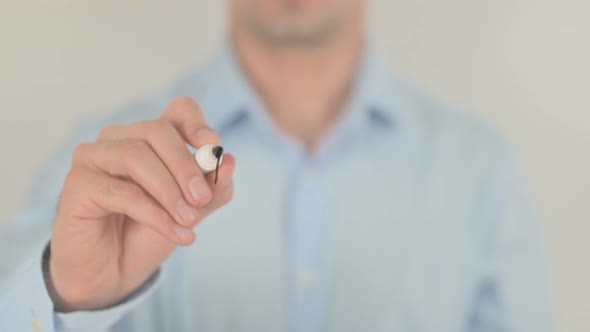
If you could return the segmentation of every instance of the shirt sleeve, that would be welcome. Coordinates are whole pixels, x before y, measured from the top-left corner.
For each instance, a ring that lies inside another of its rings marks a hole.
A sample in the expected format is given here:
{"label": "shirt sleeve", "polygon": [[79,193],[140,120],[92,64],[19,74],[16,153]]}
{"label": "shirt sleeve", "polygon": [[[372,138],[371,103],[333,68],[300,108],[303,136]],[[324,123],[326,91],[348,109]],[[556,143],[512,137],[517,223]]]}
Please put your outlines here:
{"label": "shirt sleeve", "polygon": [[483,259],[486,269],[474,299],[474,309],[467,330],[471,332],[498,331],[555,331],[551,294],[543,244],[541,226],[536,215],[514,152],[507,142],[495,155],[495,159],[490,164],[490,173],[482,191],[481,205],[478,211]]}
{"label": "shirt sleeve", "polygon": [[157,289],[160,278],[159,270],[153,275],[139,288],[118,304],[102,310],[65,313],[56,313],[45,283],[44,272],[46,265],[44,261],[48,256],[46,248],[45,254],[31,260],[0,287],[0,320],[5,325],[0,325],[2,331],[23,331],[30,330],[34,331],[59,332],[79,331],[98,332],[106,331],[125,315]]}

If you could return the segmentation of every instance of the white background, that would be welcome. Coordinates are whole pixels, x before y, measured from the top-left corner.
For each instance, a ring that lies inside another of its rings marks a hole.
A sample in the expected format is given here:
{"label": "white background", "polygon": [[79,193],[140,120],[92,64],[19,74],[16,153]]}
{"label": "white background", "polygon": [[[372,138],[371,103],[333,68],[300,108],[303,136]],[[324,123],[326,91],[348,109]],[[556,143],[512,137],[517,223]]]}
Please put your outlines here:
{"label": "white background", "polygon": [[[374,42],[396,69],[417,81],[438,97],[462,109],[479,114],[511,137],[521,156],[543,217],[560,330],[570,332],[590,331],[590,242],[587,237],[590,232],[590,114],[589,88],[590,84],[590,3],[586,0],[479,0],[375,0],[370,18]],[[186,0],[182,1],[20,1],[0,0],[0,223],[15,215],[21,206],[33,173],[65,137],[71,126],[87,114],[108,112],[139,96],[155,91],[190,67],[203,62],[219,44],[224,26],[223,1]]]}

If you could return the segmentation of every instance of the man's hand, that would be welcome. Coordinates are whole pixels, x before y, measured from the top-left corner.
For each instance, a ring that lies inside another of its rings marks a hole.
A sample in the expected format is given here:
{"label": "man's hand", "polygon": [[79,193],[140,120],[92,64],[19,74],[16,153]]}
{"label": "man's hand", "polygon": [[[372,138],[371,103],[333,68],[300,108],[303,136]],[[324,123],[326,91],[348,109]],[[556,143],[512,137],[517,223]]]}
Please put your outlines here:
{"label": "man's hand", "polygon": [[199,106],[190,98],[179,98],[168,107],[159,120],[123,126],[106,127],[95,142],[78,146],[73,155],[71,169],[65,182],[52,235],[49,269],[49,288],[57,311],[93,310],[107,307],[121,300],[142,284],[178,246],[190,245],[196,239],[192,228],[210,213],[230,201],[233,194],[233,174],[236,160],[230,155],[225,155],[223,163],[219,170],[219,182],[214,185],[212,175],[204,176],[185,144],[198,147],[208,143],[219,144],[219,138],[207,125]]}

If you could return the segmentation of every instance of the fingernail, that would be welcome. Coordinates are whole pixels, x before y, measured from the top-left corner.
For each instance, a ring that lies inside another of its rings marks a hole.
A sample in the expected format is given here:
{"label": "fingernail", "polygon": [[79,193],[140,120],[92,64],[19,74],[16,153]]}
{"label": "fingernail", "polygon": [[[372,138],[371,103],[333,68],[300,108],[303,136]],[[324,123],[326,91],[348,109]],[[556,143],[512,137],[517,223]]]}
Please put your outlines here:
{"label": "fingernail", "polygon": [[203,205],[209,202],[211,198],[212,194],[210,189],[204,177],[196,177],[191,180],[189,184],[189,190],[191,194],[194,199],[199,205]]}
{"label": "fingernail", "polygon": [[190,139],[191,143],[196,149],[206,144],[219,145],[220,141],[219,137],[211,128],[206,127],[199,129],[193,133]]}
{"label": "fingernail", "polygon": [[191,207],[188,203],[183,200],[180,200],[177,207],[178,212],[182,219],[186,222],[192,222],[196,220],[198,216],[198,214],[195,208]]}
{"label": "fingernail", "polygon": [[202,142],[209,141],[214,138],[216,137],[214,132],[211,129],[207,128],[202,128],[198,130],[194,133],[194,137],[197,141]]}
{"label": "fingernail", "polygon": [[174,230],[175,232],[182,241],[183,243],[187,243],[191,241],[192,240],[193,232],[191,229],[184,228],[180,226],[176,225],[174,225]]}

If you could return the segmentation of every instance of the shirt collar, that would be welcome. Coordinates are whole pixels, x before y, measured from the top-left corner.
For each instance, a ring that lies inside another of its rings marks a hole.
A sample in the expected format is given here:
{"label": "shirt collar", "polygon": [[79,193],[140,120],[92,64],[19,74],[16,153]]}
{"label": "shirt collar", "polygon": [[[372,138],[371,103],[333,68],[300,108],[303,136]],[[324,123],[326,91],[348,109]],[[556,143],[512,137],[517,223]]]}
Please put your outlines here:
{"label": "shirt collar", "polygon": [[400,97],[397,79],[385,61],[378,53],[373,46],[368,45],[365,49],[359,68],[355,83],[355,87],[349,103],[349,108],[350,117],[354,119],[358,124],[367,124],[370,126],[379,126],[390,129],[399,124],[401,120],[401,114],[399,105]]}
{"label": "shirt collar", "polygon": [[[205,110],[208,121],[212,128],[221,131],[228,129],[247,119],[255,121],[268,121],[268,117],[264,113],[264,106],[242,71],[229,42],[225,44],[204,68],[198,76],[198,85],[203,87],[200,95],[195,97]],[[397,124],[401,118],[398,105],[399,97],[395,77],[385,62],[371,46],[367,46],[362,57],[352,95],[348,105],[348,116],[355,122],[390,127]]]}

